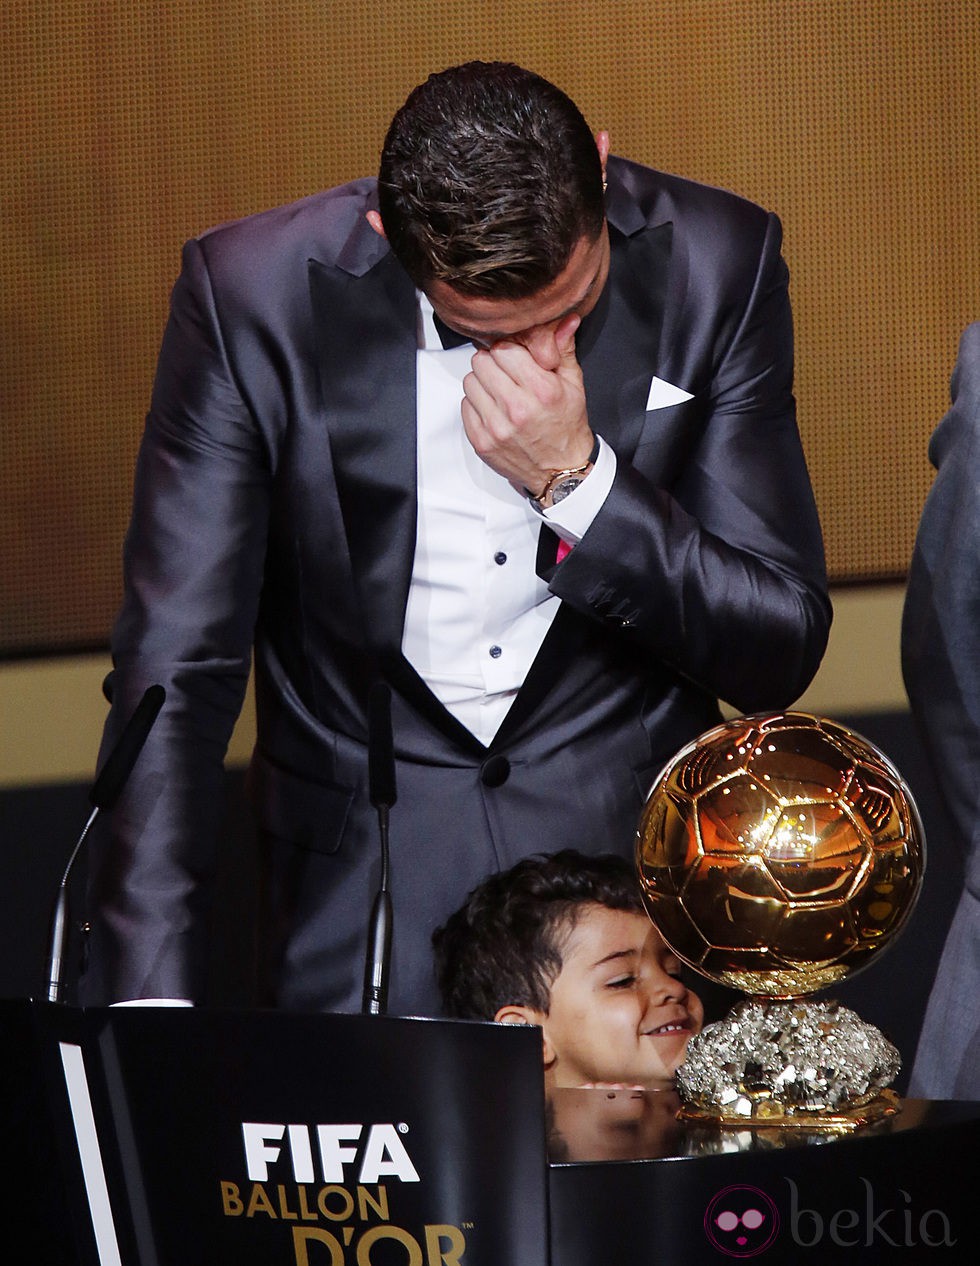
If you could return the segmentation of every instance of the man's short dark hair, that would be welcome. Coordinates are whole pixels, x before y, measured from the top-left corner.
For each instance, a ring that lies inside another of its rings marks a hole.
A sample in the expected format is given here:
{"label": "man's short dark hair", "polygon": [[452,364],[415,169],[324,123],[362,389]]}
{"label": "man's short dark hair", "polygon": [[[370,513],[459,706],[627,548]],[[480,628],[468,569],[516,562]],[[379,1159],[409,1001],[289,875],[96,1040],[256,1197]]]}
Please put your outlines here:
{"label": "man's short dark hair", "polygon": [[577,242],[596,240],[604,220],[602,169],[596,143],[581,112],[563,92],[540,76],[509,63],[470,62],[432,75],[411,93],[392,121],[382,151],[379,176],[379,205],[382,222],[394,253],[420,289],[437,279],[470,296],[516,299],[529,297],[553,281],[564,269]]}
{"label": "man's short dark hair", "polygon": [[549,1011],[551,988],[562,967],[564,947],[585,905],[593,904],[616,910],[643,912],[638,882],[631,864],[615,855],[586,856],[572,849],[526,858],[507,871],[490,876],[470,893],[466,901],[433,936],[438,980],[447,1016],[492,1020],[500,1008],[509,1004],[531,1007],[546,1015]]}

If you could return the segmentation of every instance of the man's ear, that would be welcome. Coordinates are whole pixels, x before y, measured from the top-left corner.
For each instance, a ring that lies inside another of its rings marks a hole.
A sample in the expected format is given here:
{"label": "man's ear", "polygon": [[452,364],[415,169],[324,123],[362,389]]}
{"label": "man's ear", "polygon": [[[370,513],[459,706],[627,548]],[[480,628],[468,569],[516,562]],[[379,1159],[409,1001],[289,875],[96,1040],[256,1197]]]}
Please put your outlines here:
{"label": "man's ear", "polygon": [[610,140],[608,131],[602,130],[595,134],[595,138],[601,161],[603,180],[606,178],[606,171],[607,161],[610,149]]}
{"label": "man's ear", "polygon": [[548,1037],[546,1027],[547,1017],[539,1011],[530,1007],[514,1004],[507,1004],[498,1010],[493,1019],[498,1023],[523,1026],[538,1026],[542,1028],[543,1060],[546,1069],[555,1063],[555,1053]]}
{"label": "man's ear", "polygon": [[374,231],[385,240],[387,239],[380,214],[377,210],[368,210],[365,214],[367,220]]}

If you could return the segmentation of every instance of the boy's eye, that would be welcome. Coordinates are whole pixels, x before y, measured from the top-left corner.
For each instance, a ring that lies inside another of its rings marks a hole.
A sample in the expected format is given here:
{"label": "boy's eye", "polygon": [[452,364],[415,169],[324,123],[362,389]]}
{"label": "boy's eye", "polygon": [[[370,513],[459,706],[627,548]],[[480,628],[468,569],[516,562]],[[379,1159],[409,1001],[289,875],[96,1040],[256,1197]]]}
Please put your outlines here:
{"label": "boy's eye", "polygon": [[613,989],[624,989],[629,988],[636,982],[637,978],[635,974],[628,974],[617,978],[607,982],[607,987]]}

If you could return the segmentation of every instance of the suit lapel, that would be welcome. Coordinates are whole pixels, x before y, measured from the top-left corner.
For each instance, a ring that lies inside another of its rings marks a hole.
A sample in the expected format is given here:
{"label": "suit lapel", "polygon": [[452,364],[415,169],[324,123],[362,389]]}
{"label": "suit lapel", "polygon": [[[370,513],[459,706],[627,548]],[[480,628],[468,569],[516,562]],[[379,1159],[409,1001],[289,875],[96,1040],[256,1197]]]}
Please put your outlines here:
{"label": "suit lapel", "polygon": [[626,235],[610,224],[611,261],[609,279],[600,303],[583,324],[578,343],[592,425],[612,446],[621,460],[631,461],[643,426],[650,383],[658,365],[673,225],[666,223]]}
{"label": "suit lapel", "polygon": [[309,279],[317,335],[322,399],[341,510],[345,525],[353,572],[370,640],[378,651],[400,647],[416,535],[416,300],[414,286],[391,254],[387,253],[361,277],[311,259]]}

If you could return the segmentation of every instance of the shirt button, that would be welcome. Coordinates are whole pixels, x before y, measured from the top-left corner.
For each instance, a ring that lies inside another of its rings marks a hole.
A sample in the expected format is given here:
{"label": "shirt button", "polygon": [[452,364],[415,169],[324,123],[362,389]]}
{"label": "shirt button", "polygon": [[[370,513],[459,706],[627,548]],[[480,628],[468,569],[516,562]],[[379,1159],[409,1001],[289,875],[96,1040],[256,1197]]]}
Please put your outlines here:
{"label": "shirt button", "polygon": [[492,658],[497,659],[502,655],[502,648],[498,645],[492,645],[489,649],[489,653]]}
{"label": "shirt button", "polygon": [[497,551],[493,556],[493,560],[497,565],[501,566],[507,562],[507,555],[502,551]]}

